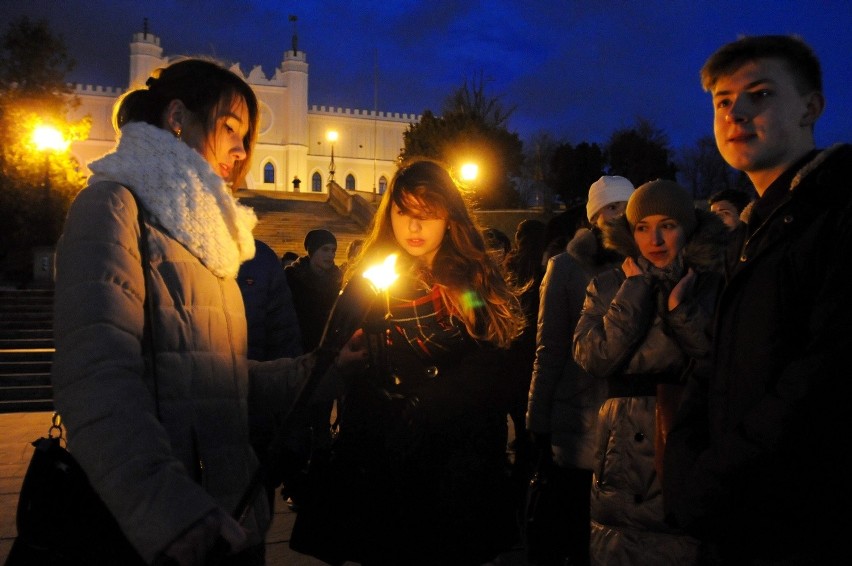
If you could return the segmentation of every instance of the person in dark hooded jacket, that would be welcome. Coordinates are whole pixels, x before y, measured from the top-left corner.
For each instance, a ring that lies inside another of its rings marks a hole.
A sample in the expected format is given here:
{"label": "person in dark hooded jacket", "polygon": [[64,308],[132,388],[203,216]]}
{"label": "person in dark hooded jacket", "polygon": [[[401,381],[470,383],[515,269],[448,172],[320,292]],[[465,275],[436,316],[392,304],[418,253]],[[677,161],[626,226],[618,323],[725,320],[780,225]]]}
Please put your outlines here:
{"label": "person in dark hooded jacket", "polygon": [[606,381],[607,397],[598,413],[597,440],[591,495],[591,565],[644,564],[682,566],[696,562],[698,541],[665,523],[660,472],[667,430],[686,377],[707,363],[710,350],[710,330],[715,301],[722,283],[726,227],[714,213],[695,208],[689,193],[673,181],[657,180],[642,184],[629,198],[625,214],[604,225],[604,244],[626,256],[620,268],[611,269],[593,278],[588,287],[582,313],[574,334],[574,357],[578,364],[595,378]]}

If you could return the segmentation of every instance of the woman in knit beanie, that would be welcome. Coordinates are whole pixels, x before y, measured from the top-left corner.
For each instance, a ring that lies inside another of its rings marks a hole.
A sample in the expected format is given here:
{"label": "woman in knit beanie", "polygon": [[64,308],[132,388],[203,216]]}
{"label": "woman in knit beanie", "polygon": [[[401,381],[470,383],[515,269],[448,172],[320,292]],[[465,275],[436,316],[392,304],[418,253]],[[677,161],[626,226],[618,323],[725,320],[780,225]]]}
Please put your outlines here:
{"label": "woman in knit beanie", "polygon": [[620,267],[596,276],[588,286],[582,313],[574,335],[575,361],[597,380],[605,383],[608,393],[597,417],[598,444],[591,497],[591,564],[630,564],[631,557],[640,556],[649,564],[695,564],[698,541],[670,527],[664,520],[661,490],[662,457],[669,421],[677,407],[683,385],[690,372],[708,363],[710,324],[717,293],[721,287],[726,228],[715,214],[695,208],[688,192],[673,181],[655,180],[638,187],[628,200],[625,215],[604,225],[604,245],[626,256]]}

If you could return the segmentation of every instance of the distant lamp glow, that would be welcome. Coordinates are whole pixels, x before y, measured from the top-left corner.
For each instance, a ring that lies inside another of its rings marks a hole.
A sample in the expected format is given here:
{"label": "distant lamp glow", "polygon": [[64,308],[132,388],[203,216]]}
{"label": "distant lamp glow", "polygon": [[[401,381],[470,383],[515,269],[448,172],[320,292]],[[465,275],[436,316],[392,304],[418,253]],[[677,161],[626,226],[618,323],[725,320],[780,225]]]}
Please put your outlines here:
{"label": "distant lamp glow", "polygon": [[335,168],[334,155],[334,144],[338,138],[338,132],[334,130],[329,130],[326,135],[327,140],[331,143],[331,157],[329,167],[329,181],[334,181]]}
{"label": "distant lamp glow", "polygon": [[60,132],[55,127],[44,125],[40,125],[33,130],[32,139],[38,151],[42,152],[61,151],[65,151],[71,143],[65,140]]}
{"label": "distant lamp glow", "polygon": [[60,131],[54,127],[47,125],[37,125],[33,131],[32,136],[32,140],[37,150],[44,154],[45,161],[44,184],[44,202],[46,214],[47,234],[51,241],[54,241],[57,235],[57,225],[54,216],[54,208],[52,203],[50,175],[50,159],[52,154],[65,152],[70,145],[70,141],[64,139]]}
{"label": "distant lamp glow", "polygon": [[476,179],[478,175],[478,165],[474,163],[464,163],[461,168],[461,176],[463,180],[468,182],[472,181]]}

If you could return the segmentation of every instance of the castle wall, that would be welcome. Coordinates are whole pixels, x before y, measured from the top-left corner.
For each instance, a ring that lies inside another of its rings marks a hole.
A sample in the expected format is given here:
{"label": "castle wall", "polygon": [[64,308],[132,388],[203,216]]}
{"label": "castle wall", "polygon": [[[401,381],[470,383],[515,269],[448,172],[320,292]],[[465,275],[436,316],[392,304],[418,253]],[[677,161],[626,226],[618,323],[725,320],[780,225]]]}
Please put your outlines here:
{"label": "castle wall", "polygon": [[[238,63],[230,67],[251,85],[259,100],[261,112],[259,136],[247,182],[247,188],[256,190],[293,191],[292,178],[299,177],[301,193],[311,191],[311,175],[320,174],[322,192],[327,192],[330,146],[325,136],[327,131],[334,130],[340,134],[334,148],[336,169],[335,181],[344,187],[347,174],[354,177],[357,191],[373,191],[382,176],[388,181],[396,170],[396,160],[403,146],[403,134],[409,125],[420,120],[417,115],[317,106],[308,107],[308,66],[304,52],[288,50],[283,55],[281,65],[271,77],[266,77],[258,64],[246,75]],[[75,94],[81,103],[68,118],[76,119],[88,115],[93,119],[89,139],[73,143],[70,152],[83,164],[84,173],[88,174],[87,164],[112,149],[116,140],[111,121],[113,104],[124,91],[118,88],[73,84]],[[144,87],[144,82],[153,70],[168,63],[158,37],[146,32],[134,34],[130,49],[130,67],[129,88]],[[264,166],[271,162],[275,171],[275,183],[264,183]]]}

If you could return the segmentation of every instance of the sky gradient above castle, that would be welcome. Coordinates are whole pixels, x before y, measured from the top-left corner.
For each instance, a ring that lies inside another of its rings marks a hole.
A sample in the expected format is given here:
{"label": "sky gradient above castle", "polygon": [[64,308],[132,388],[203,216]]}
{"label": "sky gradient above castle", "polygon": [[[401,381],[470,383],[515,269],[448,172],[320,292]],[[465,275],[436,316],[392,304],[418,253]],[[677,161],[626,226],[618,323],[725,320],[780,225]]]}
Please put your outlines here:
{"label": "sky gradient above castle", "polygon": [[160,38],[166,55],[211,54],[229,62],[239,62],[245,74],[260,64],[267,77],[273,75],[297,32],[299,49],[305,52],[309,66],[309,104],[420,115],[427,109],[440,114],[445,98],[466,81],[484,80],[487,94],[499,97],[505,108],[516,107],[507,126],[525,141],[538,132],[547,132],[560,141],[604,143],[614,130],[633,125],[638,117],[646,118],[667,134],[673,148],[693,144],[700,136],[712,134],[710,98],[699,85],[698,71],[710,52],[741,34],[797,33],[812,45],[823,63],[827,108],[815,131],[819,145],[852,140],[852,66],[848,64],[852,2],[841,0],[753,0],[747,3],[727,0],[647,0],[548,0],[475,2],[466,0],[333,1],[227,0],[1,0],[0,22],[8,22],[21,15],[47,20],[53,31],[62,36],[78,65],[68,79],[80,83],[125,88],[128,80],[129,42],[147,17],[149,30]]}

